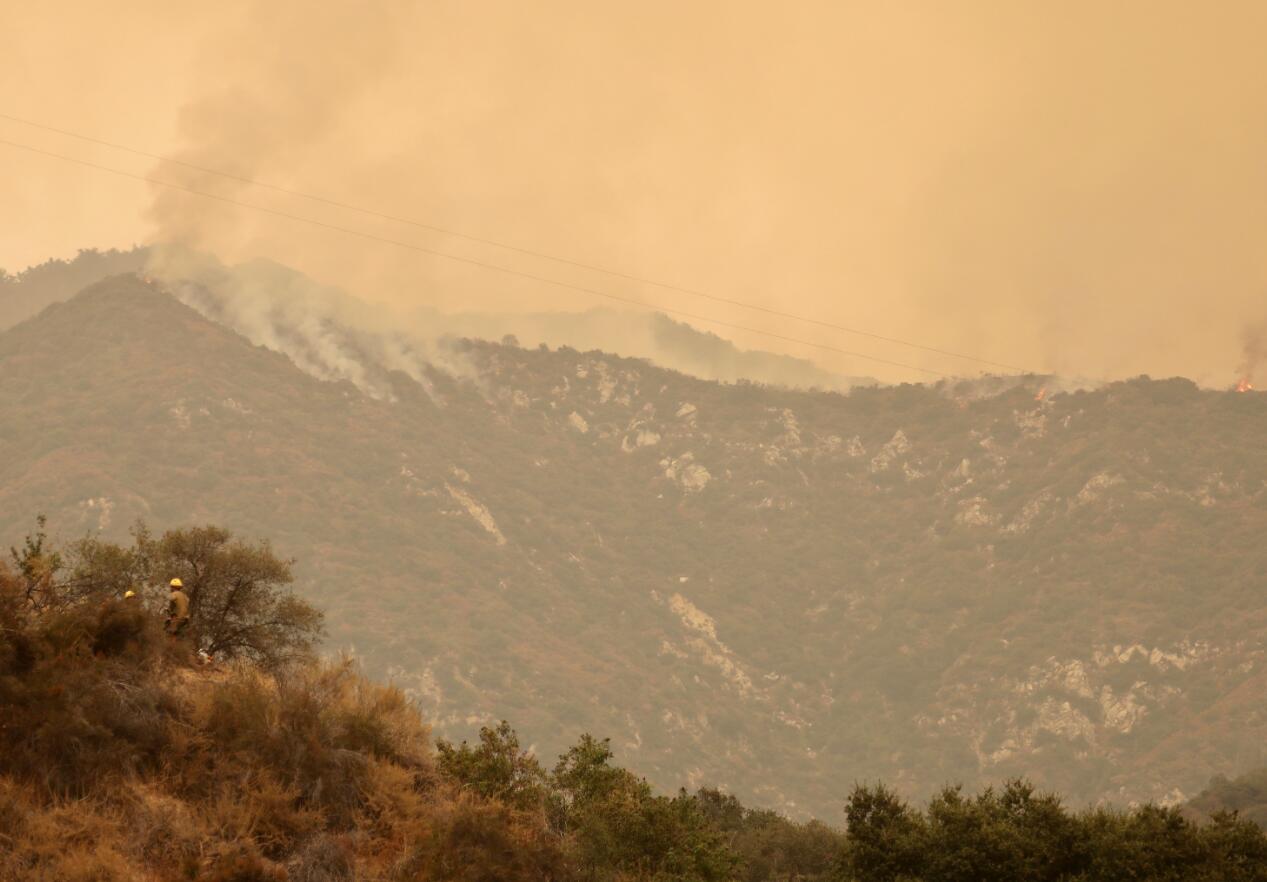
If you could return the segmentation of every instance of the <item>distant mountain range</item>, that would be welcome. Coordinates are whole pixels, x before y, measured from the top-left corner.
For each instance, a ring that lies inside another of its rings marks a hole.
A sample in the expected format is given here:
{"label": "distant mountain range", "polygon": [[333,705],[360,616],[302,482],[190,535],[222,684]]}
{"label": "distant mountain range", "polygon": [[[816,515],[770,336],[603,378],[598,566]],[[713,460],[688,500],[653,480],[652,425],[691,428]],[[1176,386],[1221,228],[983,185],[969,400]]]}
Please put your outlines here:
{"label": "distant mountain range", "polygon": [[[332,649],[346,646],[411,691],[443,734],[457,738],[504,716],[547,758],[585,730],[612,737],[619,760],[664,787],[724,782],[750,802],[835,820],[852,782],[881,778],[917,798],[954,779],[972,785],[1020,773],[1081,800],[1182,800],[1219,773],[1230,776],[1267,761],[1267,602],[1267,395],[1200,390],[1187,380],[1135,380],[1068,394],[1039,377],[853,389],[848,395],[706,380],[602,352],[467,340],[433,341],[343,322],[338,305],[235,298],[208,278],[151,282],[123,274],[0,332],[0,533],[16,543],[41,511],[64,537],[97,530],[118,536],[139,516],[158,526],[215,521],[297,557],[302,591],[328,611]],[[1,316],[37,300],[26,277],[0,286]]]}
{"label": "distant mountain range", "polygon": [[[810,360],[757,350],[744,350],[725,339],[659,313],[595,309],[583,312],[497,313],[445,313],[423,306],[377,318],[376,326],[408,330],[415,338],[435,339],[446,336],[500,340],[509,335],[526,347],[567,345],[580,350],[600,350],[652,360],[657,365],[703,378],[732,382],[743,379],[792,387],[845,391],[857,385],[875,385],[876,379],[866,376],[845,376],[825,370]],[[214,290],[222,307],[263,298],[278,306],[283,300],[310,310],[315,303],[338,314],[341,321],[354,325],[385,309],[372,307],[339,290],[319,285],[296,271],[269,261],[257,260],[229,267],[210,256],[180,248],[137,248],[127,251],[82,251],[71,261],[50,261],[12,276],[0,272],[0,330],[32,316],[50,304],[67,300],[87,285],[113,274],[137,273],[186,288],[192,283]]]}

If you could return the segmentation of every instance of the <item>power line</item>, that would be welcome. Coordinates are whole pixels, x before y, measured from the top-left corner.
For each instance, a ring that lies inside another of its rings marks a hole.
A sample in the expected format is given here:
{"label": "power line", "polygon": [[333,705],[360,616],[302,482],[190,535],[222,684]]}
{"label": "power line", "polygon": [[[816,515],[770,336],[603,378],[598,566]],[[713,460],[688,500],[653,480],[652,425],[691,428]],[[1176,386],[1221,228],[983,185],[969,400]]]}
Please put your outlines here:
{"label": "power line", "polygon": [[0,113],[1,119],[96,144],[283,194],[358,213],[379,219],[411,226],[448,236],[487,245],[581,269],[684,294],[897,345],[1021,373],[1029,372],[1026,368],[884,335],[694,289],[502,242],[399,216],[212,168],[21,118]]}
{"label": "power line", "polygon": [[0,138],[0,144],[197,196],[350,235],[550,285],[605,298],[714,325],[833,352],[851,357],[940,377],[951,376],[942,372],[832,346],[720,320],[681,310],[648,303],[581,285],[565,282],[476,259],[451,254],[402,241],[226,197],[53,152]]}

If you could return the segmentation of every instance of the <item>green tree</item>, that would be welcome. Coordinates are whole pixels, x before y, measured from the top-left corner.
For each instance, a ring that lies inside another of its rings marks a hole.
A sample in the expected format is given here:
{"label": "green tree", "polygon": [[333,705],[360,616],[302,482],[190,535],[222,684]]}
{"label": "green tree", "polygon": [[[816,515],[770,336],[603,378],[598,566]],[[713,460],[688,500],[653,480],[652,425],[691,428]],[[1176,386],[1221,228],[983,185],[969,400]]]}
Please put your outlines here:
{"label": "green tree", "polygon": [[594,882],[624,878],[688,882],[721,882],[732,878],[740,863],[697,800],[683,791],[673,798],[654,795],[646,781],[613,764],[609,742],[586,735],[561,758],[551,779],[556,792],[553,823],[571,840],[582,878]]}
{"label": "green tree", "polygon": [[1184,882],[1202,878],[1209,865],[1197,826],[1185,818],[1177,807],[1165,808],[1153,805],[1145,805],[1126,814],[1109,810],[1098,810],[1090,813],[1083,819],[1091,838],[1091,848],[1086,877],[1107,882],[1146,880],[1150,882]]}
{"label": "green tree", "polygon": [[846,806],[847,830],[846,834],[847,850],[838,873],[841,879],[863,882],[896,882],[921,878],[926,860],[927,827],[922,816],[894,793],[881,784],[871,787],[857,784],[848,798]]}
{"label": "green tree", "polygon": [[1054,881],[1070,878],[1085,867],[1086,848],[1077,821],[1065,812],[1056,796],[1037,794],[1030,783],[1016,779],[1007,783],[1002,790],[988,788],[974,797],[965,797],[959,787],[947,788],[930,802],[927,813],[926,877],[945,882],[1011,882],[1015,880]]}
{"label": "green tree", "polygon": [[711,825],[721,833],[727,845],[742,863],[738,878],[748,882],[818,882],[829,879],[843,852],[844,836],[821,822],[796,823],[774,811],[745,808],[737,798],[706,787],[695,794],[695,800]]}
{"label": "green tree", "polygon": [[1240,817],[1237,812],[1218,811],[1212,815],[1209,823],[1201,828],[1201,837],[1210,862],[1209,877],[1232,882],[1267,882],[1267,837],[1259,826],[1252,821]]}
{"label": "green tree", "polygon": [[504,719],[496,728],[481,727],[478,746],[471,746],[464,740],[458,747],[443,739],[437,740],[438,764],[441,771],[487,799],[496,799],[523,810],[541,809],[545,802],[547,775],[534,756],[521,749],[518,736]]}
{"label": "green tree", "polygon": [[152,580],[152,564],[148,549],[150,537],[144,523],[138,523],[133,530],[134,543],[130,546],[124,546],[91,536],[72,543],[65,550],[65,571],[60,589],[64,599],[73,602],[119,598],[128,590],[139,590]]}
{"label": "green tree", "polygon": [[266,667],[275,667],[310,653],[323,631],[323,613],[290,592],[293,561],[278,558],[266,540],[253,544],[234,538],[230,531],[213,526],[168,531],[155,541],[143,533],[138,539],[138,547],[148,560],[150,571],[163,583],[174,577],[180,578],[190,599],[192,631],[199,646],[216,657],[246,657]]}
{"label": "green tree", "polygon": [[16,592],[20,595],[24,604],[33,610],[43,610],[63,605],[66,601],[59,589],[59,579],[64,568],[64,562],[60,554],[54,550],[45,548],[47,542],[46,517],[40,514],[37,518],[35,533],[25,537],[22,548],[10,547],[10,554],[17,576]]}

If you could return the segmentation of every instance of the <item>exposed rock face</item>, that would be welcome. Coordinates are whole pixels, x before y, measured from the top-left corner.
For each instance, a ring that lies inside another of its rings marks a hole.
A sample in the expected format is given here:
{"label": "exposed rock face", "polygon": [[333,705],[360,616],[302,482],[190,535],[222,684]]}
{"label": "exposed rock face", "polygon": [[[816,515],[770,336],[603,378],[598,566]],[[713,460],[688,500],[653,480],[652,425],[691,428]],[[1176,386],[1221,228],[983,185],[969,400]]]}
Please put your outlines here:
{"label": "exposed rock face", "polygon": [[698,492],[704,489],[712,478],[708,470],[694,461],[694,455],[688,450],[678,457],[662,459],[660,464],[664,469],[664,475],[687,492]]}

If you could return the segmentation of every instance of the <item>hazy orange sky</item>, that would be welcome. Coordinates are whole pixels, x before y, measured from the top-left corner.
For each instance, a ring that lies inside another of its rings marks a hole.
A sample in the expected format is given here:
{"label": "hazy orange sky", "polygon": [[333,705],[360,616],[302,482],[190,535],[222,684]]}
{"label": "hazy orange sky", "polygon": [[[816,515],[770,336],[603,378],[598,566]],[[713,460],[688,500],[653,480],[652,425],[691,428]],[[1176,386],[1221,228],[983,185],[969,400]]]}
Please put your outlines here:
{"label": "hazy orange sky", "polygon": [[[1037,370],[1099,376],[1183,374],[1218,386],[1234,381],[1246,331],[1267,321],[1267,4],[1260,2],[794,2],[364,2],[45,2],[1,10],[0,112],[539,251]],[[154,187],[0,144],[0,265],[13,272],[50,256],[179,236],[232,260],[264,254],[372,300],[455,309],[580,309],[604,300]],[[975,373],[979,366],[594,274],[280,195],[0,119],[2,138],[296,214],[782,334],[941,370]],[[888,377],[915,376],[788,343],[700,324],[746,345],[812,357],[833,369]]]}

